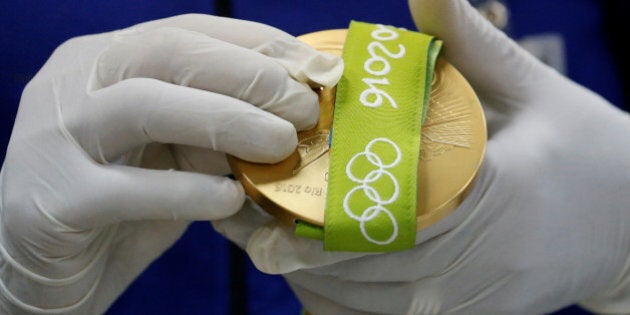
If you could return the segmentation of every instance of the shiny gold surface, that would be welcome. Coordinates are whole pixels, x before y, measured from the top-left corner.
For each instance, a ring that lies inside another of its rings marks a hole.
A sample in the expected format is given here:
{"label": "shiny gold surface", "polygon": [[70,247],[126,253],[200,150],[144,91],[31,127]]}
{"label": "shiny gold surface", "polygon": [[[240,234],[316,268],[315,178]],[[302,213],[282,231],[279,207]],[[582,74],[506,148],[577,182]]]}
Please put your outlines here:
{"label": "shiny gold surface", "polygon": [[[440,58],[436,65],[428,112],[422,128],[422,140],[419,164],[417,223],[418,230],[428,227],[453,211],[463,200],[471,189],[485,151],[486,139],[485,119],[479,102],[471,87],[456,69]],[[247,162],[234,157],[227,157],[235,176],[241,181],[247,193],[264,209],[283,221],[292,224],[299,220],[323,226],[329,161],[328,148],[328,137],[332,123],[335,89],[322,89],[318,91],[320,98],[320,117],[318,125],[312,129],[298,133],[299,146],[288,159],[276,164],[259,164]],[[341,56],[346,34],[345,29],[309,33],[298,38],[319,50]]]}

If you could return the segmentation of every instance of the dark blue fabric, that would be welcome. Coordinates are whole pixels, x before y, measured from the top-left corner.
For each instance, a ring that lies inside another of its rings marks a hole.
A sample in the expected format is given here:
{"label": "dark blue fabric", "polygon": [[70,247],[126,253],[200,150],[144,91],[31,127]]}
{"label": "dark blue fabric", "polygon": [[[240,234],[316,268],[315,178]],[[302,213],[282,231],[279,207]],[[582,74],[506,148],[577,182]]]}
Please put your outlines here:
{"label": "dark blue fabric", "polygon": [[227,251],[229,243],[215,233],[208,222],[199,222],[190,226],[182,240],[168,251],[145,271],[138,281],[131,285],[125,293],[111,309],[108,314],[229,314],[229,287]]}
{"label": "dark blue fabric", "polygon": [[609,101],[619,107],[623,108],[623,96],[618,74],[613,63],[612,55],[605,41],[605,36],[600,5],[598,1],[586,0],[557,0],[551,1],[537,0],[533,1],[509,0],[507,2],[512,12],[510,34],[517,39],[527,35],[550,33],[559,33],[563,35],[565,41],[567,56],[567,75],[577,82],[600,94]]}
{"label": "dark blue fabric", "polygon": [[[245,276],[247,289],[238,293],[243,296],[230,296],[230,280],[229,244],[214,231],[206,221],[192,224],[180,241],[149,267],[114,304],[107,314],[230,314],[230,303],[244,301],[249,314],[298,314],[301,309],[299,303],[282,278],[259,273],[246,259],[246,267],[232,272],[242,272]],[[145,21],[185,13],[213,13],[214,1],[130,0],[89,1],[65,0],[49,1],[24,0],[20,1],[1,1],[0,6],[0,119],[0,158],[4,156],[22,88],[35,74],[55,48],[65,40],[75,36],[114,30]],[[512,21],[509,33],[515,38],[549,32],[558,32],[565,36],[568,56],[568,76],[590,88],[615,104],[621,104],[621,89],[609,51],[603,39],[600,10],[596,0],[509,0]],[[258,21],[278,27],[294,35],[325,29],[346,27],[351,19],[389,24],[414,29],[413,23],[407,9],[407,1],[355,0],[336,1],[272,0],[232,0],[234,17]],[[588,314],[575,306],[555,314]]]}

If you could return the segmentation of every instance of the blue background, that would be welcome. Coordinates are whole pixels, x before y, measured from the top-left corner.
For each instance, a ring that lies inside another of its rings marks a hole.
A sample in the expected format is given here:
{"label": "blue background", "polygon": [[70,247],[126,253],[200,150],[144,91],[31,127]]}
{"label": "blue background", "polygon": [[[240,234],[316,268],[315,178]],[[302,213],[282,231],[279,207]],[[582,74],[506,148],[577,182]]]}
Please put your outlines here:
{"label": "blue background", "polygon": [[[146,270],[111,308],[108,314],[299,314],[301,307],[281,277],[266,275],[255,270],[245,256],[212,230],[208,222],[199,222],[192,225],[182,239]],[[0,2],[0,130],[0,159],[4,157],[22,89],[44,63],[55,47],[71,37],[120,29],[141,22],[184,13],[215,13],[215,1],[188,0],[184,1],[146,0],[73,1],[65,0],[50,1],[21,0]],[[552,32],[564,35],[567,54],[567,74],[574,80],[600,94],[614,104],[622,107],[622,91],[620,82],[602,26],[602,13],[597,0],[512,0],[507,2],[511,12],[510,35],[515,38]],[[407,7],[407,1],[351,0],[344,1],[232,0],[233,17],[264,22],[295,35],[331,28],[345,28],[351,19],[389,24],[414,29]],[[570,307],[555,314],[588,314],[576,307]]]}

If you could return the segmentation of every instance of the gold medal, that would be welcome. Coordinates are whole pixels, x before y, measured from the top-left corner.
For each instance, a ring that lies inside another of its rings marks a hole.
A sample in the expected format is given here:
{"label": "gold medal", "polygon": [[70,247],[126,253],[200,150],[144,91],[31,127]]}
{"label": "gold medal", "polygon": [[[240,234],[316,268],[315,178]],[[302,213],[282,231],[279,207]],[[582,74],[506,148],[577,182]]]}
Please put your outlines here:
{"label": "gold medal", "polygon": [[[486,143],[486,123],[481,106],[472,88],[458,71],[440,57],[436,64],[428,110],[422,128],[420,156],[418,167],[417,220],[418,230],[428,227],[452,212],[465,198],[471,189],[484,155]],[[317,126],[312,129],[298,133],[298,147],[287,159],[275,164],[262,164],[247,162],[232,156],[227,157],[234,175],[244,187],[247,194],[264,209],[282,221],[291,224],[300,221],[324,227],[324,212],[326,200],[329,159],[329,138],[332,122],[335,99],[335,89],[319,89],[320,117]],[[347,30],[339,29],[310,33],[297,38],[319,50],[341,56]]]}

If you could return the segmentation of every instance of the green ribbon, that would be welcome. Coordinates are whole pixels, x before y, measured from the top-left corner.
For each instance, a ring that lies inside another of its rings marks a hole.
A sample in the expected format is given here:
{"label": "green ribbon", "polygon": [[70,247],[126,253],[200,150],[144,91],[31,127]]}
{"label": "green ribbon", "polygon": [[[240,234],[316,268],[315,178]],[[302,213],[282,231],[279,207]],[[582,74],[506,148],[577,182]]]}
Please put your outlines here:
{"label": "green ribbon", "polygon": [[[351,21],[343,54],[345,69],[337,88],[333,125],[324,232],[324,250],[339,251],[382,252],[408,249],[414,246],[416,229],[417,167],[419,158],[421,125],[426,112],[435,62],[442,43],[429,35],[382,25]],[[306,237],[317,238],[323,235],[313,227],[299,223],[295,234]]]}

